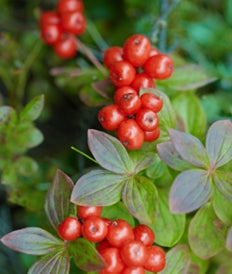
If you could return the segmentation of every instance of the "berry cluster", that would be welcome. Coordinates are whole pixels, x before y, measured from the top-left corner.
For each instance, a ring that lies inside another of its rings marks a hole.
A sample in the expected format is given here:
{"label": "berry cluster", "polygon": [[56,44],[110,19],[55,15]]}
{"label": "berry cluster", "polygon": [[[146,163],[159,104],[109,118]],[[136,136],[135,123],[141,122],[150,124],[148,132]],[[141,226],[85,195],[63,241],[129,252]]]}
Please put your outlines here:
{"label": "berry cluster", "polygon": [[46,11],[41,15],[40,20],[41,37],[43,41],[47,44],[52,46],[55,52],[60,58],[67,59],[74,57],[77,51],[77,42],[75,36],[83,33],[85,29],[86,23],[85,17],[83,14],[84,4],[83,6],[82,0],[59,0],[56,7],[56,11]]}
{"label": "berry cluster", "polygon": [[140,96],[139,92],[141,88],[155,88],[155,79],[164,80],[171,76],[173,71],[174,65],[172,60],[168,55],[160,53],[156,48],[152,47],[150,40],[142,34],[135,34],[128,38],[122,47],[115,46],[108,49],[104,52],[104,64],[109,69],[110,77],[115,87],[114,98],[114,103],[104,107],[98,112],[98,119],[104,129],[108,130],[117,131],[117,135],[122,144],[127,148],[133,150],[137,149],[142,146],[144,141],[151,142],[157,139],[160,135],[159,124],[159,119],[157,114],[161,109],[163,105],[162,99],[157,95],[150,93],[146,93]]}
{"label": "berry cluster", "polygon": [[101,274],[107,274],[112,273],[116,274],[120,273],[125,274],[145,274],[145,270],[152,272],[158,272],[164,269],[166,262],[166,256],[165,252],[160,246],[152,245],[155,239],[155,234],[149,227],[143,224],[139,224],[134,228],[126,221],[121,219],[113,220],[105,218],[101,218],[102,206],[77,206],[78,218],[69,216],[58,226],[58,233],[61,238],[68,241],[74,240],[81,236],[81,235],[89,241],[97,244],[97,249],[105,261],[106,267],[98,272]]}

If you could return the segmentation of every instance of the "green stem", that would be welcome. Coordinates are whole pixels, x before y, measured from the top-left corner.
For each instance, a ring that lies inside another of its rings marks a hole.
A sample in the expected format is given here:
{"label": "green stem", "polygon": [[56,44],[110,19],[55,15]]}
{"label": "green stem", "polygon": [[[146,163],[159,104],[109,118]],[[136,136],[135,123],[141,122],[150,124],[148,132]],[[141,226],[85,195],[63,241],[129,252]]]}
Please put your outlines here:
{"label": "green stem", "polygon": [[95,159],[83,152],[76,148],[72,146],[71,145],[71,149],[82,155],[95,163],[98,164],[98,163]]}
{"label": "green stem", "polygon": [[86,28],[89,33],[96,44],[101,51],[108,48],[108,45],[101,35],[98,31],[95,25],[92,21],[88,20],[88,22]]}

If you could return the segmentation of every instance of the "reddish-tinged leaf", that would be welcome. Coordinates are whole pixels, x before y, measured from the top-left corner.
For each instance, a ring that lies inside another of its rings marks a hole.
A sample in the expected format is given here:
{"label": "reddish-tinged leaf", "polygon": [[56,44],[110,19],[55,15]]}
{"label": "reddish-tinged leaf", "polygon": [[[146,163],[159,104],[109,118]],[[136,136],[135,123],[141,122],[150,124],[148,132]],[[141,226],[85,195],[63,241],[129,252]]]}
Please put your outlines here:
{"label": "reddish-tinged leaf", "polygon": [[177,176],[174,181],[169,194],[169,203],[171,212],[176,213],[186,213],[191,212],[197,209],[205,203],[207,202],[211,195],[212,183],[211,178],[206,171],[199,169],[194,169],[190,170],[184,171]]}
{"label": "reddish-tinged leaf", "polygon": [[207,152],[201,142],[197,138],[190,134],[172,129],[170,129],[170,135],[171,141],[173,144],[176,150],[184,160],[197,167],[204,167],[202,168],[208,167],[209,163]]}
{"label": "reddish-tinged leaf", "polygon": [[160,157],[165,163],[173,169],[175,170],[182,171],[184,170],[193,168],[193,165],[182,159],[176,150],[172,142],[168,141],[170,142],[167,142],[161,143],[157,145],[157,150]]}
{"label": "reddish-tinged leaf", "polygon": [[151,152],[147,152],[139,151],[133,150],[135,151],[131,151],[130,154],[129,154],[133,162],[134,167],[133,168],[134,174],[136,174],[145,169],[151,166],[155,162],[157,154]]}
{"label": "reddish-tinged leaf", "polygon": [[41,255],[46,254],[52,251],[63,244],[63,241],[62,241],[58,239],[48,232],[40,228],[34,227],[27,227],[29,228],[25,228],[13,231],[5,235],[1,238],[1,242],[9,248],[14,250],[20,252],[33,255]]}
{"label": "reddish-tinged leaf", "polygon": [[226,244],[226,248],[230,250],[231,252],[232,250],[232,226],[229,230],[228,235],[227,233]]}
{"label": "reddish-tinged leaf", "polygon": [[218,121],[212,124],[208,131],[206,139],[206,149],[208,153],[210,159],[211,165],[213,168],[217,168],[225,164],[231,160],[232,160],[232,125],[231,121],[227,120],[221,120],[223,121]]}
{"label": "reddish-tinged leaf", "polygon": [[74,187],[71,196],[71,200],[74,204],[87,205],[100,205],[104,206],[111,205],[119,201],[121,197],[121,193],[125,182],[126,177],[122,175],[113,173],[107,170],[101,169],[97,169],[89,172],[79,178]]}
{"label": "reddish-tinged leaf", "polygon": [[232,172],[231,172],[216,170],[216,171],[213,176],[214,182],[219,191],[228,199],[232,202]]}
{"label": "reddish-tinged leaf", "polygon": [[109,90],[113,89],[112,88],[112,80],[111,82],[110,78],[105,78],[105,79],[92,83],[92,87],[102,96],[107,99],[111,98],[110,97]]}
{"label": "reddish-tinged leaf", "polygon": [[137,175],[132,177],[127,181],[123,190],[122,200],[124,204],[130,213],[141,222],[146,224],[150,224],[154,223],[156,216],[157,210],[158,194],[156,188],[152,182],[145,177]]}
{"label": "reddish-tinged leaf", "polygon": [[70,266],[70,258],[66,249],[58,249],[60,250],[55,250],[42,257],[33,264],[30,268],[28,272],[28,274],[45,274],[49,273],[56,274],[69,274]]}
{"label": "reddish-tinged leaf", "polygon": [[88,129],[88,143],[90,150],[97,161],[102,167],[112,172],[122,174],[130,172],[132,167],[132,162],[125,148],[118,139],[104,132],[92,129]]}
{"label": "reddish-tinged leaf", "polygon": [[73,188],[73,183],[69,176],[68,176],[60,170],[57,170],[55,177],[51,185],[46,197],[45,204],[45,211],[50,222],[54,229],[57,230],[57,226],[68,216],[72,214],[75,214],[76,207],[72,204],[70,202],[71,193]]}

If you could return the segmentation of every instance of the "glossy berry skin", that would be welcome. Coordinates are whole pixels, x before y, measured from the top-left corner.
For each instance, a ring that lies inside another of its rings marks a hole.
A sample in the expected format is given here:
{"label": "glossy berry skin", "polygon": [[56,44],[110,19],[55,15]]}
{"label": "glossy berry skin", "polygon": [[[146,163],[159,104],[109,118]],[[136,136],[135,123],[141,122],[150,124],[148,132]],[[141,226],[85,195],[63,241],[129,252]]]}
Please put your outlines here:
{"label": "glossy berry skin", "polygon": [[144,141],[144,133],[142,129],[141,129],[136,121],[132,119],[129,119],[122,122],[119,127],[118,130],[117,134],[120,141],[125,147],[131,150],[135,150],[141,147]]}
{"label": "glossy berry skin", "polygon": [[141,128],[145,131],[152,131],[158,127],[159,123],[159,119],[156,113],[149,109],[143,108],[141,108],[136,114],[136,121]]}
{"label": "glossy berry skin", "polygon": [[148,256],[145,263],[144,264],[144,268],[149,271],[152,272],[157,272],[161,271],[165,268],[166,262],[166,255],[163,249],[157,246],[149,246],[151,247],[147,247],[147,250]]}
{"label": "glossy berry skin", "polygon": [[116,89],[114,93],[114,102],[117,104],[119,104],[120,100],[122,99],[124,95],[130,94],[134,94],[137,95],[137,94],[136,90],[128,86],[123,86],[123,87]]}
{"label": "glossy berry skin", "polygon": [[143,267],[141,266],[134,266],[128,267],[129,266],[125,267],[122,271],[121,274],[144,274],[146,273]]}
{"label": "glossy berry skin", "polygon": [[61,15],[67,12],[78,11],[78,12],[82,12],[84,8],[82,1],[78,0],[59,0],[59,2],[57,4],[57,13]]}
{"label": "glossy berry skin", "polygon": [[64,37],[58,42],[54,45],[54,50],[58,57],[62,58],[63,59],[69,59],[75,56],[75,55],[77,51],[77,44],[73,36],[72,35],[68,35]]}
{"label": "glossy berry skin", "polygon": [[125,266],[120,256],[120,253],[118,248],[112,247],[110,247],[100,251],[100,253],[104,260],[106,264],[106,267],[98,272],[100,273],[98,274],[116,274],[121,273],[121,272]]}
{"label": "glossy berry skin", "polygon": [[115,63],[115,62],[122,61],[123,59],[123,48],[118,46],[113,46],[104,51],[104,54],[103,61],[106,67],[110,69],[111,65]]}
{"label": "glossy berry skin", "polygon": [[62,36],[62,30],[60,25],[58,24],[48,24],[41,26],[41,38],[44,42],[45,43],[49,45],[53,45],[60,41]]}
{"label": "glossy berry skin", "polygon": [[131,87],[137,91],[137,94],[138,92],[139,94],[140,88],[155,88],[155,83],[153,79],[146,74],[144,73],[138,73],[140,74],[136,74],[136,75],[132,83],[131,82]]}
{"label": "glossy berry skin", "polygon": [[147,250],[146,246],[140,241],[134,240],[127,243],[121,248],[120,253],[122,259],[127,266],[143,266],[148,256]]}
{"label": "glossy berry skin", "polygon": [[130,94],[126,94],[120,99],[118,104],[120,109],[123,110],[121,111],[127,115],[131,115],[136,113],[141,107],[141,101],[138,95],[133,93],[128,93]]}
{"label": "glossy berry skin", "polygon": [[119,220],[115,220],[110,224],[108,228],[108,232],[106,237],[111,246],[119,248],[121,248],[125,243],[134,239],[134,235],[133,230],[129,223],[124,220],[118,219]]}
{"label": "glossy berry skin", "polygon": [[138,67],[143,65],[148,58],[151,50],[151,43],[147,37],[143,35],[139,34],[136,34],[129,37],[124,44],[123,48],[124,54],[123,56],[125,60],[129,61],[133,66]]}
{"label": "glossy berry skin", "polygon": [[168,78],[172,75],[174,68],[174,64],[172,60],[168,55],[162,54],[156,54],[158,55],[151,56],[145,63],[143,67],[146,74],[151,77],[156,79],[163,80]]}
{"label": "glossy berry skin", "polygon": [[163,105],[163,101],[158,95],[150,93],[145,93],[140,96],[140,98],[142,103],[142,107],[150,109],[155,112],[159,112],[162,109]]}
{"label": "glossy berry skin", "polygon": [[67,12],[62,15],[61,20],[61,24],[63,28],[64,31],[77,35],[78,35],[82,34],[85,30],[86,25],[86,21],[84,16],[81,12],[75,11],[70,11],[72,12]]}
{"label": "glossy berry skin", "polygon": [[42,13],[40,17],[40,25],[42,26],[50,24],[58,24],[60,23],[60,19],[57,13],[53,11],[46,11]]}
{"label": "glossy berry skin", "polygon": [[111,246],[108,241],[109,240],[104,239],[103,241],[99,242],[96,248],[98,251],[99,252],[101,252],[105,249],[111,247]]}
{"label": "glossy berry skin", "polygon": [[84,206],[78,205],[77,207],[77,211],[79,218],[80,218],[84,220],[90,217],[96,216],[94,217],[100,217],[100,216],[102,212],[102,206]]}
{"label": "glossy berry skin", "polygon": [[118,61],[111,65],[110,70],[110,77],[113,83],[116,87],[129,86],[132,82],[134,79],[136,72],[135,68],[128,62],[126,61]]}
{"label": "glossy berry skin", "polygon": [[111,104],[104,107],[99,111],[98,116],[98,120],[101,124],[104,129],[112,131],[117,130],[122,121],[125,120],[125,116],[120,109],[118,105],[115,104]]}
{"label": "glossy berry skin", "polygon": [[160,52],[157,48],[153,47],[152,47],[150,52],[149,57],[160,54]]}
{"label": "glossy berry skin", "polygon": [[146,225],[142,224],[138,224],[134,229],[134,232],[135,240],[141,241],[145,246],[149,246],[152,245],[155,239],[155,235],[152,229]]}
{"label": "glossy berry skin", "polygon": [[147,142],[152,142],[158,139],[160,135],[160,129],[157,127],[155,130],[151,131],[144,131],[144,141]]}
{"label": "glossy berry skin", "polygon": [[108,228],[106,224],[101,218],[97,217],[91,217],[87,219],[86,219],[83,224],[82,227],[82,234],[85,238],[91,242],[99,242],[106,238]]}
{"label": "glossy berry skin", "polygon": [[81,234],[81,224],[77,218],[69,216],[70,217],[65,218],[63,222],[60,224],[59,225],[57,230],[58,234],[61,238],[65,240],[70,241],[77,239]]}

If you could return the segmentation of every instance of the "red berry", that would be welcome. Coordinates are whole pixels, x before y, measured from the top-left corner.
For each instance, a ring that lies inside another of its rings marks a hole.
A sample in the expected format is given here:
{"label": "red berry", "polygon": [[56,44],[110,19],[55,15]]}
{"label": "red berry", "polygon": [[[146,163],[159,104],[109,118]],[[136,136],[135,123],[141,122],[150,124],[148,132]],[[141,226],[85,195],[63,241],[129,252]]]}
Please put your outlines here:
{"label": "red berry", "polygon": [[161,98],[157,95],[150,93],[145,93],[140,96],[140,98],[142,103],[142,107],[150,109],[155,112],[159,112],[162,108],[163,106],[163,102]]}
{"label": "red berry", "polygon": [[151,43],[148,38],[143,35],[139,34],[136,34],[129,37],[124,44],[123,49],[124,53],[123,57],[130,62],[133,66],[138,67],[143,65],[148,58],[151,50]]}
{"label": "red berry", "polygon": [[155,83],[153,79],[146,74],[144,73],[138,73],[140,74],[136,74],[136,75],[132,83],[131,82],[131,87],[137,91],[139,94],[140,88],[155,88]]}
{"label": "red berry", "polygon": [[119,249],[118,249],[114,247],[110,247],[101,251],[100,253],[104,260],[106,264],[106,267],[98,272],[100,273],[98,274],[120,274],[123,269],[125,265],[121,259]]}
{"label": "red berry", "polygon": [[103,240],[106,236],[107,234],[108,228],[106,224],[101,218],[97,217],[89,217],[91,218],[86,219],[83,224],[82,227],[82,234],[85,238],[91,242],[99,242]]}
{"label": "red berry", "polygon": [[156,128],[158,127],[159,123],[159,119],[156,113],[149,109],[143,108],[141,108],[136,114],[136,121],[141,128],[145,131],[152,131]]}
{"label": "red berry", "polygon": [[134,79],[136,72],[135,68],[128,62],[126,61],[120,61],[113,63],[110,68],[110,77],[115,86],[120,87],[125,86],[129,86],[132,82]]}
{"label": "red berry", "polygon": [[78,205],[77,207],[77,211],[79,218],[80,218],[84,220],[90,217],[96,216],[94,217],[100,217],[102,210],[102,206],[84,206]]}
{"label": "red berry", "polygon": [[120,104],[119,103],[122,97],[127,94],[137,94],[136,90],[135,90],[132,88],[128,86],[126,86],[116,89],[115,93],[114,94],[114,101],[116,104]]}
{"label": "red berry", "polygon": [[49,45],[53,45],[60,41],[62,36],[62,30],[60,25],[58,24],[46,24],[41,27],[41,38],[44,42],[45,43]]}
{"label": "red berry", "polygon": [[125,115],[121,112],[119,106],[115,104],[111,104],[111,105],[106,106],[101,109],[98,114],[98,120],[101,124],[104,129],[109,130],[117,130],[122,121],[125,119]]}
{"label": "red berry", "polygon": [[155,130],[151,131],[144,131],[144,141],[147,142],[152,142],[158,139],[160,135],[160,129],[157,127]]}
{"label": "red berry", "polygon": [[99,242],[96,249],[99,251],[97,252],[101,252],[105,249],[109,247],[111,247],[111,246],[107,240],[107,239],[102,240],[104,241]]}
{"label": "red berry", "polygon": [[109,225],[108,230],[108,232],[106,237],[111,246],[119,248],[121,248],[125,243],[134,239],[134,235],[133,230],[129,223],[124,220],[120,219],[116,220],[115,220]]}
{"label": "red berry", "polygon": [[68,241],[74,240],[78,238],[81,234],[81,224],[77,218],[75,217],[70,217],[72,216],[65,218],[63,222],[58,226],[58,233],[61,238]]}
{"label": "red berry", "polygon": [[65,35],[61,40],[54,45],[54,50],[55,52],[60,58],[67,59],[74,57],[77,51],[77,44],[74,37],[71,35]]}
{"label": "red berry", "polygon": [[122,61],[123,59],[123,51],[122,47],[116,46],[112,47],[111,47],[104,51],[104,57],[103,61],[106,67],[110,69],[111,65],[115,63],[115,62]]}
{"label": "red berry", "polygon": [[120,253],[122,259],[126,265],[131,266],[143,266],[148,256],[147,249],[145,245],[140,241],[134,240],[133,240],[128,243],[127,243],[121,248]]}
{"label": "red berry", "polygon": [[63,14],[67,12],[74,11],[82,12],[84,8],[83,4],[81,0],[59,0],[59,2],[57,4],[57,11],[59,15]]}
{"label": "red berry", "polygon": [[139,266],[135,267],[137,266],[130,266],[125,267],[122,271],[121,274],[145,274],[145,271],[143,267]]}
{"label": "red berry", "polygon": [[160,54],[160,52],[157,48],[153,47],[152,47],[150,52],[149,57]]}
{"label": "red berry", "polygon": [[134,229],[135,240],[139,240],[140,241],[146,246],[152,245],[155,239],[155,235],[152,229],[146,225],[142,224],[138,224]]}
{"label": "red berry", "polygon": [[163,249],[157,246],[148,246],[147,249],[148,256],[146,261],[144,264],[144,268],[149,271],[152,272],[157,272],[161,271],[165,268],[166,262],[166,255]]}
{"label": "red berry", "polygon": [[40,25],[42,26],[50,24],[58,24],[60,23],[60,19],[57,13],[53,11],[46,11],[42,13],[40,17]]}
{"label": "red berry", "polygon": [[62,15],[61,19],[61,23],[64,30],[65,31],[66,31],[73,34],[78,35],[82,34],[85,30],[86,22],[84,15],[80,12],[76,11],[70,11],[72,12],[67,12]]}
{"label": "red berry", "polygon": [[174,64],[172,60],[168,55],[162,54],[158,54],[153,56],[152,56],[145,62],[144,67],[144,71],[151,77],[156,79],[163,80],[168,78],[172,75],[174,68]]}
{"label": "red berry", "polygon": [[141,107],[141,101],[138,95],[133,93],[131,93],[123,95],[118,104],[123,113],[125,113],[127,115],[131,115],[137,113],[138,111]]}
{"label": "red berry", "polygon": [[117,134],[120,141],[125,147],[131,150],[135,150],[141,147],[144,141],[144,135],[143,131],[139,126],[135,120],[131,119],[127,119],[120,124]]}

